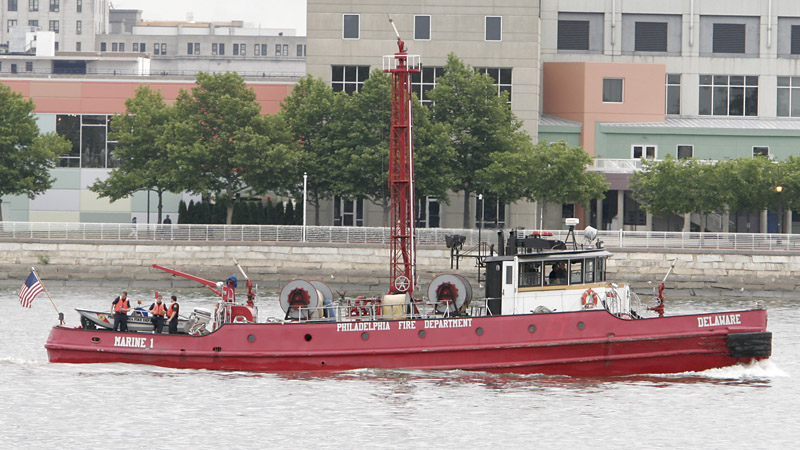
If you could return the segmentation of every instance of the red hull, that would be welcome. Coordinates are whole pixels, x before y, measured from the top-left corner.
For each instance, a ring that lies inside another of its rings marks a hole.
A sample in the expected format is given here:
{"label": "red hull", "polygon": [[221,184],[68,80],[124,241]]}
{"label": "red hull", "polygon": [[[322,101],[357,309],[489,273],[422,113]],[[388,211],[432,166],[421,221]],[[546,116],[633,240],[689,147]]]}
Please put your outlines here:
{"label": "red hull", "polygon": [[597,376],[698,371],[766,358],[770,350],[763,345],[755,352],[733,348],[729,336],[750,336],[742,333],[754,333],[768,348],[771,341],[766,331],[767,317],[764,310],[742,311],[633,320],[622,320],[602,310],[569,313],[404,321],[266,324],[228,324],[207,336],[165,335],[89,330],[59,326],[53,328],[46,345],[51,362],[80,363],[105,363],[114,362],[155,365],[167,367],[266,372],[337,371],[361,368],[445,370],[455,369],[500,372],[556,374],[579,376]]}

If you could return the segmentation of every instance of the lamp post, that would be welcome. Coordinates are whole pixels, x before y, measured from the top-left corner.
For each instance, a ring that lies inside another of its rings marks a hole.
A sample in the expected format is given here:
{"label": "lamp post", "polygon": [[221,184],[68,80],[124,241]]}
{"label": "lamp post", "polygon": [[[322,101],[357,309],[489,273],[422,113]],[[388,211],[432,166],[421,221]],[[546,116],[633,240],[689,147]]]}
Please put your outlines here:
{"label": "lamp post", "polygon": [[781,195],[783,188],[780,184],[774,188],[777,193],[778,209],[777,231],[780,235],[782,232],[782,224],[783,220],[782,213],[782,206]]}
{"label": "lamp post", "polygon": [[305,242],[306,240],[307,212],[307,207],[306,209],[307,203],[307,172],[304,172],[303,177],[303,218],[302,237],[302,241]]}

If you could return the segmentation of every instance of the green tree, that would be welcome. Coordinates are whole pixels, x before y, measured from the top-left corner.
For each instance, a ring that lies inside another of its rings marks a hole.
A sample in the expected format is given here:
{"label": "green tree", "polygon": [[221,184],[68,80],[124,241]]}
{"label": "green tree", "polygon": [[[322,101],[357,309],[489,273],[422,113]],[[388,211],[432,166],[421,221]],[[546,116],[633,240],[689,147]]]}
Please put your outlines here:
{"label": "green tree", "polygon": [[158,223],[162,222],[163,196],[165,192],[178,191],[180,186],[179,179],[174,170],[175,165],[167,149],[166,132],[172,121],[172,110],[165,102],[160,92],[143,85],[136,89],[134,97],[126,100],[126,114],[116,115],[111,123],[110,139],[118,142],[113,155],[118,164],[111,172],[106,180],[97,180],[89,189],[101,197],[107,197],[113,202],[130,196],[139,191],[155,191],[158,199]]}
{"label": "green tree", "polygon": [[59,155],[69,153],[71,146],[69,142],[53,133],[40,135],[33,113],[35,107],[32,100],[25,100],[21,94],[13,91],[7,86],[0,84],[0,221],[2,221],[2,196],[7,195],[26,195],[32,199],[51,187],[53,180],[48,171],[56,165]]}
{"label": "green tree", "polygon": [[486,192],[496,197],[504,203],[511,203],[522,199],[537,201],[544,206],[547,203],[576,203],[586,205],[592,199],[602,198],[608,186],[601,173],[587,171],[587,167],[593,160],[581,147],[570,147],[563,140],[550,144],[542,142],[534,146],[519,142],[515,147],[518,151],[503,151],[492,154],[492,162],[477,174]]}
{"label": "green tree", "polygon": [[[351,199],[368,199],[384,208],[384,222],[388,222],[389,200],[388,178],[391,124],[391,77],[379,69],[375,69],[365,83],[360,93],[354,93],[345,104],[343,114],[334,120],[332,138],[336,149],[332,163],[336,177],[333,184],[335,194]],[[414,139],[415,181],[415,196],[435,196],[447,202],[447,190],[453,187],[451,162],[455,155],[454,149],[450,143],[446,125],[431,123],[429,111],[414,96],[412,100]]]}
{"label": "green tree", "polygon": [[752,158],[738,158],[734,160],[725,160],[717,163],[718,177],[719,182],[718,189],[731,212],[744,211],[748,213],[747,230],[751,231],[750,215],[755,214],[774,204],[777,198],[774,188],[778,180],[779,173],[778,169],[779,165],[764,156],[756,156]]}
{"label": "green tree", "polygon": [[292,174],[300,182],[304,171],[308,176],[307,186],[308,200],[315,208],[315,224],[320,226],[320,201],[332,198],[336,175],[332,169],[335,148],[332,144],[334,120],[341,112],[347,99],[344,94],[334,94],[330,86],[318,78],[308,75],[300,80],[290,94],[281,105],[288,128],[294,137],[302,146],[299,161],[303,161]]}
{"label": "green tree", "polygon": [[182,89],[175,103],[176,121],[167,134],[170,141],[168,149],[175,160],[177,175],[186,190],[200,194],[210,192],[215,194],[217,203],[226,206],[225,223],[232,224],[235,195],[249,188],[251,182],[258,182],[257,189],[280,185],[286,176],[287,168],[295,155],[291,150],[293,145],[287,132],[278,132],[282,118],[262,115],[253,90],[247,87],[242,77],[235,73],[211,74],[200,72],[197,76],[197,85],[190,93]]}
{"label": "green tree", "polygon": [[484,185],[478,175],[479,171],[489,166],[497,155],[504,152],[520,152],[519,146],[531,141],[521,128],[522,124],[509,109],[507,93],[498,97],[497,90],[489,76],[474,71],[451,53],[444,68],[444,75],[438,78],[436,86],[431,93],[431,98],[434,102],[432,109],[434,121],[449,125],[449,140],[454,146],[456,153],[453,163],[453,167],[458,191],[463,193],[464,210],[463,223],[464,228],[470,228],[470,193],[488,191],[488,186]]}

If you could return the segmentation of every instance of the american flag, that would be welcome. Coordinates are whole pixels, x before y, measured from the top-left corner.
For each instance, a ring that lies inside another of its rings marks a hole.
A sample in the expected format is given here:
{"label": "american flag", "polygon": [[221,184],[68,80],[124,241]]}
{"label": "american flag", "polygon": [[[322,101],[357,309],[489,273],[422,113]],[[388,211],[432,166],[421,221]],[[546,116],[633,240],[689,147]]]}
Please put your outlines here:
{"label": "american flag", "polygon": [[26,280],[18,294],[22,306],[30,308],[32,304],[32,302],[38,294],[44,290],[44,289],[40,281],[33,271]]}

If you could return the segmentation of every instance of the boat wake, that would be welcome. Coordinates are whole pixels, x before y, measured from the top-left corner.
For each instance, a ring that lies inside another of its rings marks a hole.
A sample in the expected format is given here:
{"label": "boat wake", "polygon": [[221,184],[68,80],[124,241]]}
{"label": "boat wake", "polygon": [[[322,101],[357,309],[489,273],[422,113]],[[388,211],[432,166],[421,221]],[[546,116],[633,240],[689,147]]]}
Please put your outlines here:
{"label": "boat wake", "polygon": [[711,369],[694,374],[714,379],[743,379],[741,380],[754,379],[773,378],[788,377],[789,375],[775,364],[772,360],[761,360],[746,364],[739,364],[727,367],[715,369]]}

